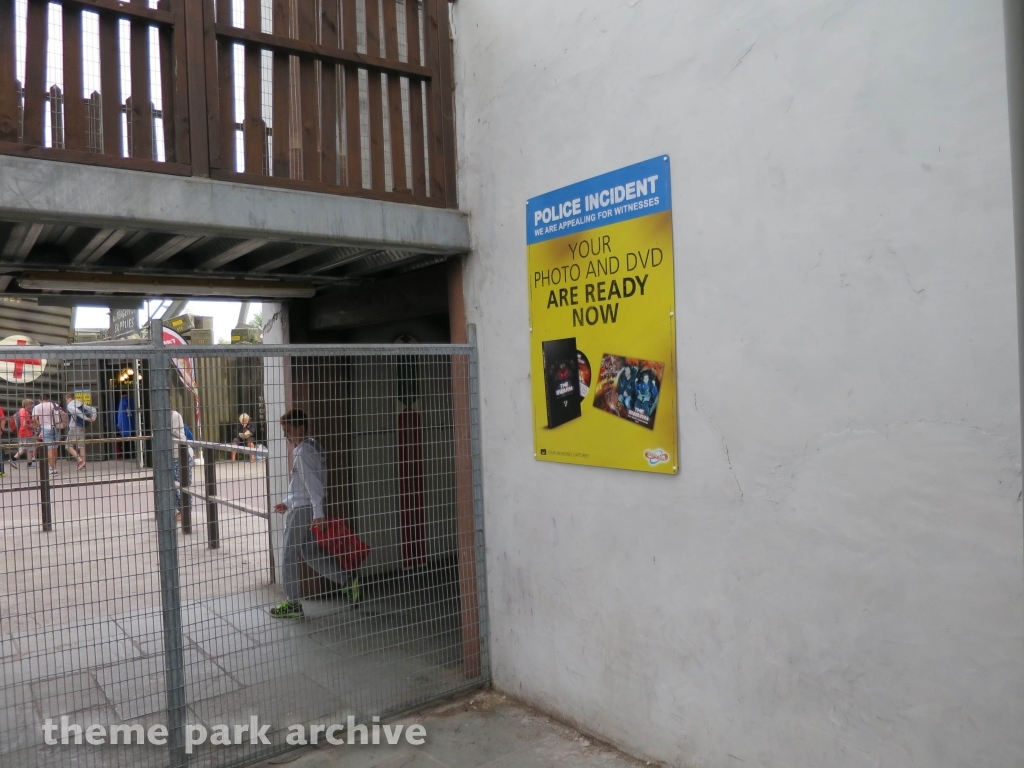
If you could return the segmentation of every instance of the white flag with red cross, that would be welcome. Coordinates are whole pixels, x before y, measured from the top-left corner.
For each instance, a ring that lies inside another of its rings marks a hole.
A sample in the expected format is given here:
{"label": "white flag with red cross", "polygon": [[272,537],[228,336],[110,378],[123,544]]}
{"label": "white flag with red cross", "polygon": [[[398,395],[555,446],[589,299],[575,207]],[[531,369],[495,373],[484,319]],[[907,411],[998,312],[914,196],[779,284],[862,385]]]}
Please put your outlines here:
{"label": "white flag with red cross", "polygon": [[38,344],[28,336],[20,335],[13,335],[0,340],[0,379],[17,384],[29,383],[39,378],[45,370],[48,361],[37,355],[31,355],[17,356],[3,347],[34,347]]}

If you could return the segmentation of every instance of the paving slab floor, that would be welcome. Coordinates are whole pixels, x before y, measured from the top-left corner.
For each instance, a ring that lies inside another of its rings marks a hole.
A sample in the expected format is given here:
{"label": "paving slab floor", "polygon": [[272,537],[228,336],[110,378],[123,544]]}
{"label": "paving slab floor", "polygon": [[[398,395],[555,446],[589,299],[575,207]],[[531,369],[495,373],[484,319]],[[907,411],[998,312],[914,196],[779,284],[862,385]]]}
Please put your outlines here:
{"label": "paving slab floor", "polygon": [[[156,524],[152,509],[152,485],[143,472],[126,462],[94,462],[80,473],[61,461],[53,486],[53,531],[43,532],[29,469],[13,470],[0,483],[0,709],[0,768],[167,768],[167,750],[148,746],[45,745],[42,728],[46,718],[87,725],[147,727],[168,722],[163,624],[160,597]],[[343,722],[349,714],[364,722],[374,714],[404,710],[477,683],[479,678],[464,670],[457,569],[446,559],[415,573],[365,574],[359,607],[334,594],[305,601],[304,620],[273,620],[267,610],[284,597],[280,587],[270,583],[266,520],[227,508],[219,510],[220,547],[208,547],[209,527],[196,524],[191,534],[178,536],[186,721],[205,726],[246,723],[251,715],[275,726],[269,737],[277,744],[287,723]],[[264,463],[218,464],[218,495],[255,505],[265,494]],[[207,743],[192,754],[191,768],[226,765],[225,751]],[[253,748],[232,753],[229,762],[260,758],[268,752]]]}
{"label": "paving slab floor", "polygon": [[399,745],[353,745],[302,747],[258,764],[259,768],[272,768],[283,765],[293,768],[483,768],[633,768],[652,764],[629,757],[503,695],[489,691],[474,693],[407,716],[385,721],[391,724],[422,724],[426,729],[425,744],[412,747],[403,737]]}

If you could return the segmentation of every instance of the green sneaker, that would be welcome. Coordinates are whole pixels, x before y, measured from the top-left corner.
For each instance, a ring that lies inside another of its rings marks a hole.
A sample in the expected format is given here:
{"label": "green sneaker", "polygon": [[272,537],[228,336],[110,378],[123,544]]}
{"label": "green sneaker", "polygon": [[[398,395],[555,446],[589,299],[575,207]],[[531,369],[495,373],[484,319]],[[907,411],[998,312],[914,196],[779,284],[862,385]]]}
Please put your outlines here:
{"label": "green sneaker", "polygon": [[273,608],[269,610],[269,614],[275,618],[304,618],[304,613],[301,603],[297,602],[293,603],[288,601],[283,601]]}
{"label": "green sneaker", "polygon": [[356,605],[360,600],[361,596],[358,576],[354,576],[349,585],[342,588],[341,591],[342,595],[348,599],[352,605]]}

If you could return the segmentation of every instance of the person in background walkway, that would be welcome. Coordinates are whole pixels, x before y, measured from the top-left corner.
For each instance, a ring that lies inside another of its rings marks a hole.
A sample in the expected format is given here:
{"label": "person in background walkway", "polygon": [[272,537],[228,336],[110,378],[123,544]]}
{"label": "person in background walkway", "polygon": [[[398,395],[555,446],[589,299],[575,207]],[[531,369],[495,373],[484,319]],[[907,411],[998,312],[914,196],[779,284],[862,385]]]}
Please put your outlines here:
{"label": "person in background walkway", "polygon": [[[239,424],[236,437],[232,439],[232,444],[236,446],[244,446],[250,448],[255,448],[255,436],[252,431],[251,426],[251,419],[250,415],[246,413],[242,413],[239,417]],[[253,453],[250,457],[250,462],[255,462],[257,457]],[[232,452],[231,457],[232,461],[236,460],[237,452]]]}
{"label": "person in background walkway", "polygon": [[358,601],[358,579],[354,577],[349,585],[349,576],[336,559],[317,544],[313,531],[315,527],[326,528],[327,523],[324,512],[326,469],[321,449],[315,440],[308,436],[308,417],[301,409],[292,409],[283,415],[280,422],[287,441],[292,450],[293,462],[287,496],[273,508],[276,513],[287,513],[281,556],[283,583],[286,599],[269,612],[274,618],[300,618],[304,616],[299,589],[301,560],[305,561],[315,572],[342,586],[352,601]]}
{"label": "person in background walkway", "polygon": [[[193,439],[191,433],[184,421],[182,415],[176,410],[171,410],[171,426],[173,446],[173,470],[175,483],[181,483],[181,474],[179,446],[182,442]],[[181,521],[182,499],[180,487],[175,487],[175,506],[176,512],[175,519]],[[194,472],[194,451],[192,446],[188,446],[188,479],[192,479]]]}
{"label": "person in background walkway", "polygon": [[95,422],[97,417],[97,412],[95,408],[86,405],[77,399],[74,392],[70,391],[66,395],[66,409],[68,420],[68,428],[66,445],[68,453],[77,460],[77,467],[79,471],[85,468],[86,460],[85,431],[86,425]]}
{"label": "person in background walkway", "polygon": [[32,409],[32,417],[41,441],[45,446],[47,460],[51,477],[57,475],[56,465],[61,429],[64,418],[64,411],[51,401],[49,394],[42,394],[41,402]]}
{"label": "person in background walkway", "polygon": [[[132,438],[135,434],[135,426],[136,418],[134,400],[130,394],[124,393],[121,398],[115,417],[115,425],[118,432],[125,438]],[[126,459],[134,456],[133,446],[131,442],[122,442],[121,447],[121,456]]]}
{"label": "person in background walkway", "polygon": [[31,414],[34,404],[31,399],[24,399],[20,410],[12,417],[11,428],[18,438],[19,448],[10,461],[12,467],[18,468],[18,459],[27,453],[30,468],[35,466],[36,453],[35,446],[36,442],[35,431]]}

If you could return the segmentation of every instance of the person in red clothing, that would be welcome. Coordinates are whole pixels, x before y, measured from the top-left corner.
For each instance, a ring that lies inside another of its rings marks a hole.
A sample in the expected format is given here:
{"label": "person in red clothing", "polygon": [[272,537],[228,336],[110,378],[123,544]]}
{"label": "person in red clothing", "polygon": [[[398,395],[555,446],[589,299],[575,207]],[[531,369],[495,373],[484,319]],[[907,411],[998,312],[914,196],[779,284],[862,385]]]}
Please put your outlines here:
{"label": "person in red clothing", "polygon": [[33,467],[36,456],[35,446],[36,442],[31,410],[35,403],[30,399],[24,399],[22,403],[22,407],[11,419],[11,430],[17,434],[19,449],[10,460],[11,465],[17,469],[19,457],[27,452],[29,460],[29,467]]}

